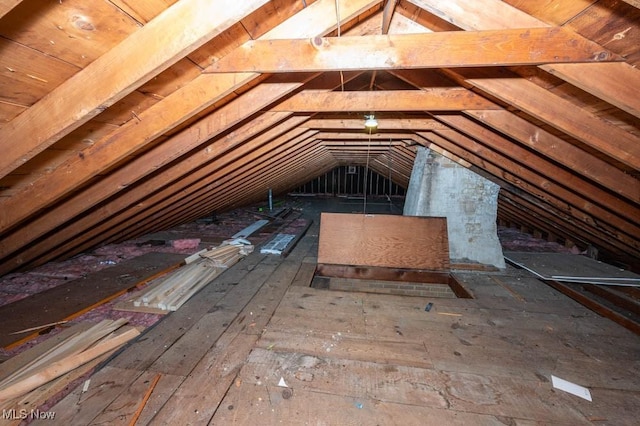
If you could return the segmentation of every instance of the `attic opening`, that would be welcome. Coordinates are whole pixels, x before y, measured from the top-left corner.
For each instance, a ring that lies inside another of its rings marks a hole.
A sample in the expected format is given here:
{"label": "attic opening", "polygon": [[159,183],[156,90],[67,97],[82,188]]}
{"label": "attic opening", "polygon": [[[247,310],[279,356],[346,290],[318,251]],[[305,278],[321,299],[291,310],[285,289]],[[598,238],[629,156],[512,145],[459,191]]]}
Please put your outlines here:
{"label": "attic opening", "polygon": [[473,298],[470,294],[451,273],[447,229],[447,219],[443,217],[418,217],[383,214],[324,213],[320,214],[320,226],[317,265],[311,286],[330,290],[351,291],[423,297],[454,298]]}
{"label": "attic opening", "polygon": [[455,275],[450,273],[437,273],[426,271],[416,271],[397,269],[389,270],[361,267],[343,268],[336,270],[323,266],[318,268],[310,284],[311,288],[341,291],[352,291],[369,293],[399,295],[432,298],[460,298],[473,299],[473,295]]}

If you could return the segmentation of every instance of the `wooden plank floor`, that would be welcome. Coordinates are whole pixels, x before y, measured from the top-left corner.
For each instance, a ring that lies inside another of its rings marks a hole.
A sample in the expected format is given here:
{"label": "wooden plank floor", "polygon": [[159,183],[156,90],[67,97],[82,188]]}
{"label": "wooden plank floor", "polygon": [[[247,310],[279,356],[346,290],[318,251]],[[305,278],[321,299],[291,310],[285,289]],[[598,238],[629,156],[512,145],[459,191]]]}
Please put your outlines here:
{"label": "wooden plank floor", "polygon": [[[228,425],[269,425],[284,424],[361,425],[365,424],[430,425],[602,424],[631,425],[640,417],[640,340],[636,335],[590,311],[523,272],[512,268],[496,273],[456,273],[457,278],[473,293],[476,299],[435,299],[322,290],[299,285],[310,280],[308,261],[317,251],[317,228],[312,228],[285,259],[253,253],[206,287],[179,310],[167,316],[93,375],[87,392],[80,386],[51,409],[56,412],[55,424],[128,424],[155,375],[162,374],[137,424]],[[552,388],[551,374],[590,388],[593,403]],[[428,313],[423,309],[429,301],[434,305]],[[282,378],[290,388],[277,386]]]}

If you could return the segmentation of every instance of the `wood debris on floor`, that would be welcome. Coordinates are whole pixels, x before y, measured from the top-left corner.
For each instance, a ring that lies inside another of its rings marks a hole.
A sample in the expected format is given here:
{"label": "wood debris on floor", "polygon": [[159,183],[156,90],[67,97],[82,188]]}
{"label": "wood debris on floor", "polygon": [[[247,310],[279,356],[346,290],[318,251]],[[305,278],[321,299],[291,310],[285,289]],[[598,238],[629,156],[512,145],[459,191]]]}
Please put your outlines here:
{"label": "wood debris on floor", "polygon": [[4,419],[18,423],[23,413],[33,410],[60,391],[76,378],[85,374],[108,354],[140,334],[138,330],[130,326],[126,326],[126,320],[104,320],[97,324],[79,323],[47,342],[37,345],[0,365],[0,407],[3,413],[12,413],[16,415]]}

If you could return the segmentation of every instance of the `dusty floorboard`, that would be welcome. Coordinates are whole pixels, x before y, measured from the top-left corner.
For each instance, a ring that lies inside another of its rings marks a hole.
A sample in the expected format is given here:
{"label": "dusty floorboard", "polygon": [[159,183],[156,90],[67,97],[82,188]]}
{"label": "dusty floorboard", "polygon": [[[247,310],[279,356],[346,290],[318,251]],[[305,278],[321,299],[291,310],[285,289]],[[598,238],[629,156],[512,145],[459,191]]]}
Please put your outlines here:
{"label": "dusty floorboard", "polygon": [[[167,316],[93,376],[87,393],[78,388],[53,408],[60,424],[127,424],[155,375],[162,375],[137,424],[330,424],[425,424],[496,425],[537,424],[633,424],[640,415],[640,340],[636,335],[590,311],[513,267],[498,273],[456,273],[457,278],[475,295],[476,299],[434,299],[313,289],[298,284],[309,279],[308,260],[316,253],[317,229],[312,229],[286,259],[253,254],[220,277],[179,310]],[[551,374],[590,388],[594,402],[589,402],[551,387]],[[423,310],[428,302],[434,303],[430,312]],[[277,386],[282,378],[289,388]]]}

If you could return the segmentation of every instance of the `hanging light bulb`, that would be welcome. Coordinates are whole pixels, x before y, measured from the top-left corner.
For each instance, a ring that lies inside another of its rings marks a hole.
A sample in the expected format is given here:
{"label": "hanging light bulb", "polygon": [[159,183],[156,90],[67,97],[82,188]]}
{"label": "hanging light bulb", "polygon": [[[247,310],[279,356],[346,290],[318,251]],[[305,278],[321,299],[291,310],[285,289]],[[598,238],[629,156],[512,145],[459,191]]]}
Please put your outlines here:
{"label": "hanging light bulb", "polygon": [[373,113],[369,115],[365,115],[365,121],[364,125],[367,130],[373,130],[377,129],[378,123]]}

